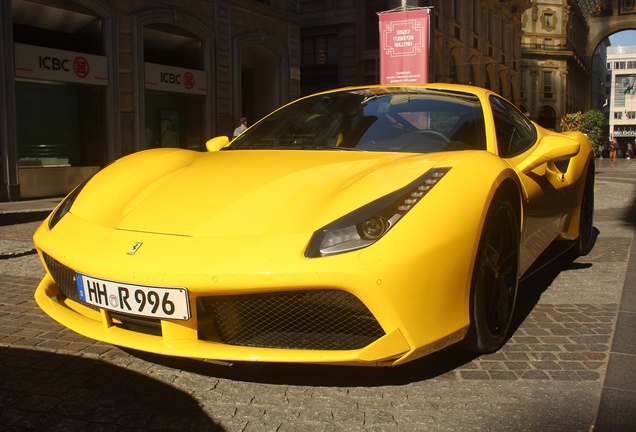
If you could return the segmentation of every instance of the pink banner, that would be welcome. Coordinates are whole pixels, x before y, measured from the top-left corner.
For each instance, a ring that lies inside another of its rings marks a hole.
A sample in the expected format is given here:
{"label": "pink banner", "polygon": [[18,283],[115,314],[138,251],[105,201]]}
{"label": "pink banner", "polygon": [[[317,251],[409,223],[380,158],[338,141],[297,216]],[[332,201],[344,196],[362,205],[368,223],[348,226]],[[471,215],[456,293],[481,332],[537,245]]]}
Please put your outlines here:
{"label": "pink banner", "polygon": [[415,84],[428,82],[429,44],[429,8],[419,9],[395,12],[379,13],[380,35],[380,78],[381,84]]}

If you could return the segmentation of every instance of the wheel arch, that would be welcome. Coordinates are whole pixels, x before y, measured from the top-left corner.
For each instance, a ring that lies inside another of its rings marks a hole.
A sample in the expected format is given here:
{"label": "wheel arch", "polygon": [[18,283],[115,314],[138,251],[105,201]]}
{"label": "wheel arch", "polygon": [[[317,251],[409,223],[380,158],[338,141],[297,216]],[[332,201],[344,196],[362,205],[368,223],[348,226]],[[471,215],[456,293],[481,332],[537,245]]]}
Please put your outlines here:
{"label": "wheel arch", "polygon": [[513,205],[518,222],[518,226],[520,234],[523,232],[525,219],[523,202],[525,194],[523,187],[517,176],[507,175],[497,183],[497,185],[492,194],[492,198],[485,209],[484,219],[482,225],[482,229],[484,228],[486,221],[487,215],[493,205],[502,200],[508,200]]}
{"label": "wheel arch", "polygon": [[[478,246],[473,265],[470,285],[468,307],[468,315],[470,319],[470,324],[466,335],[461,344],[467,351],[482,353],[493,352],[500,348],[509,337],[509,331],[511,319],[516,301],[519,273],[519,264],[522,216],[523,207],[522,202],[522,190],[518,181],[510,177],[505,177],[497,186],[488,205],[485,209],[485,214]],[[516,263],[509,274],[514,275],[514,285],[510,290],[515,293],[511,297],[510,312],[503,334],[491,340],[484,335],[493,334],[485,331],[488,314],[482,308],[484,304],[483,296],[483,287],[477,291],[480,278],[479,273],[484,267],[480,267],[479,262],[484,259],[480,254],[492,232],[494,227],[498,227],[496,214],[505,206],[513,212],[511,222],[516,221]]]}
{"label": "wheel arch", "polygon": [[577,180],[579,186],[576,192],[576,207],[573,208],[568,223],[564,228],[564,232],[561,237],[566,240],[570,240],[578,238],[580,231],[581,214],[582,210],[581,206],[586,189],[586,188],[591,180],[591,188],[595,188],[596,174],[596,163],[593,156],[588,156],[583,169],[580,170],[580,175]]}
{"label": "wheel arch", "polygon": [[[523,231],[523,220],[524,222],[522,200],[523,194],[523,190],[519,180],[512,176],[508,176],[496,183],[496,188],[493,188],[492,197],[484,208],[483,218],[480,225],[480,237],[473,254],[473,259],[471,271],[471,282],[474,277],[475,267],[474,265],[477,257],[477,252],[482,241],[482,236],[488,222],[488,216],[492,208],[502,201],[509,201],[513,206],[517,220],[520,238]],[[471,283],[469,289],[469,296],[472,297],[471,292],[473,288]],[[469,307],[473,305],[468,301]]]}

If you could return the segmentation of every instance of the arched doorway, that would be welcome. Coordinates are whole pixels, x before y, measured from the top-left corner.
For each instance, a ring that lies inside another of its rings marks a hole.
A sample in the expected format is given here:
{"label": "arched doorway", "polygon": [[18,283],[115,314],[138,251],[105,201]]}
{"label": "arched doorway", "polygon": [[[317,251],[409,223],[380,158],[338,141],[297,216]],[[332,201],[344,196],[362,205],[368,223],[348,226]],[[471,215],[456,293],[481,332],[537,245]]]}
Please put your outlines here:
{"label": "arched doorway", "polygon": [[250,124],[258,120],[278,107],[282,104],[281,96],[280,69],[280,59],[271,51],[257,44],[246,44],[240,48],[241,63],[240,68],[240,104],[236,108],[238,117],[247,117]]}
{"label": "arched doorway", "polygon": [[235,54],[234,97],[233,111],[235,124],[242,117],[247,117],[249,124],[252,124],[278,107],[288,100],[289,88],[289,69],[286,51],[273,39],[262,32],[251,32],[236,36],[234,44]]}
{"label": "arched doorway", "polygon": [[178,147],[199,150],[205,140],[205,126],[204,110],[206,97],[208,93],[204,54],[204,41],[195,35],[176,25],[161,22],[146,24],[143,29],[144,89],[144,148],[167,147]]}
{"label": "arched doorway", "polygon": [[8,139],[0,141],[0,154],[2,165],[8,168],[8,199],[19,199],[64,195],[108,162],[110,156],[113,130],[115,126],[113,111],[114,94],[112,57],[114,48],[112,27],[114,12],[106,5],[95,5],[80,1],[42,1],[16,0],[8,4],[11,9],[10,20],[0,19],[11,31],[12,39],[0,41],[4,52],[11,52],[14,72],[10,79],[13,85],[11,101],[2,99],[6,109],[13,121],[6,126],[9,131]]}
{"label": "arched doorway", "polygon": [[548,129],[552,130],[556,130],[556,112],[554,108],[548,105],[544,105],[539,109],[537,123],[541,126]]}

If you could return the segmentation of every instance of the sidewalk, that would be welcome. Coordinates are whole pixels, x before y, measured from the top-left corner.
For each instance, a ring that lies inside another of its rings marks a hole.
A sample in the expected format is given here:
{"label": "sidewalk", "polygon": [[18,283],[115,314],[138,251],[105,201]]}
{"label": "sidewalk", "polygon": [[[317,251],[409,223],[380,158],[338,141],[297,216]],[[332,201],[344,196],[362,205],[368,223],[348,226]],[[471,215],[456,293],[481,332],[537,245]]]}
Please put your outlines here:
{"label": "sidewalk", "polygon": [[[624,284],[614,331],[613,340],[596,421],[593,431],[598,432],[616,432],[636,430],[636,376],[634,372],[636,368],[636,254],[634,248],[634,236],[629,254]],[[597,181],[608,179],[617,179],[632,187],[632,191],[636,186],[636,160],[619,159],[615,167],[610,166],[609,160],[597,160]],[[635,230],[636,226],[636,202],[631,202],[624,216],[627,221],[625,229]]]}
{"label": "sidewalk", "polygon": [[7,214],[22,213],[45,212],[50,212],[55,208],[62,198],[63,197],[56,197],[52,198],[47,198],[9,202],[0,202],[0,215]]}

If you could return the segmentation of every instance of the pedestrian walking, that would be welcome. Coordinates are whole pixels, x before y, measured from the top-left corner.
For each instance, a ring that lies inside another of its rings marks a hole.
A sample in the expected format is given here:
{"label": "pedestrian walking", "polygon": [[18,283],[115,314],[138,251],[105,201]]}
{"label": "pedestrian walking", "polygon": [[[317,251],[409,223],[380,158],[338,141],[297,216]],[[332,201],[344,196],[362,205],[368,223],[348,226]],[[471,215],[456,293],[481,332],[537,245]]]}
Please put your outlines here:
{"label": "pedestrian walking", "polygon": [[246,117],[242,117],[239,122],[239,126],[235,129],[233,133],[233,137],[235,138],[244,132],[247,128],[248,119]]}
{"label": "pedestrian walking", "polygon": [[617,139],[613,138],[609,148],[609,153],[610,161],[612,166],[615,166],[616,162],[619,145]]}

